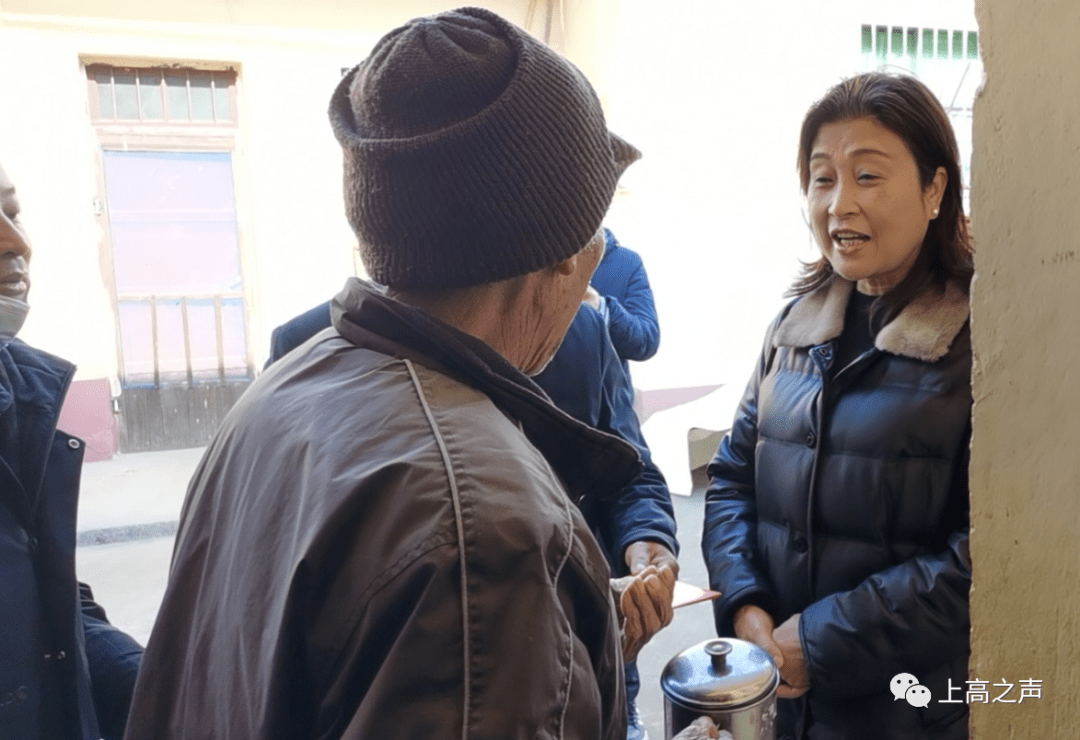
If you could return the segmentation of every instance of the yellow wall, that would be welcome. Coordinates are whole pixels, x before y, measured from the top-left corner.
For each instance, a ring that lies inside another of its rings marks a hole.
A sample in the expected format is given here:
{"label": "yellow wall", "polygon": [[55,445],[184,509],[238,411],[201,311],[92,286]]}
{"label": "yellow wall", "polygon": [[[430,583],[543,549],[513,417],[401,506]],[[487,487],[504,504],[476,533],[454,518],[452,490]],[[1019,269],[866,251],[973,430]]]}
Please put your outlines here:
{"label": "yellow wall", "polygon": [[[249,345],[257,365],[266,357],[271,328],[331,296],[356,269],[355,241],[344,218],[340,188],[340,151],[327,124],[326,107],[342,70],[361,60],[381,35],[414,16],[458,6],[451,1],[353,3],[309,2],[226,3],[38,1],[4,0],[0,28],[0,160],[19,189],[26,225],[33,244],[31,314],[20,336],[32,344],[76,362],[80,379],[108,377],[118,394],[115,312],[107,288],[111,266],[100,250],[104,217],[93,213],[98,181],[97,143],[89,115],[86,77],[79,64],[86,59],[118,63],[205,62],[229,64],[238,70],[239,132],[233,161],[249,314]],[[526,0],[496,0],[484,4],[519,23],[524,23]]]}
{"label": "yellow wall", "polygon": [[1042,701],[972,708],[974,737],[983,740],[1071,738],[1080,732],[1080,458],[1080,375],[1080,128],[1080,76],[1075,35],[1080,26],[1080,6],[1073,0],[986,0],[977,10],[985,47],[986,82],[975,108],[975,160],[973,176],[973,223],[978,252],[972,323],[975,355],[974,392],[975,399],[971,473],[973,583],[972,600],[973,639],[972,678],[995,680],[1043,679]]}

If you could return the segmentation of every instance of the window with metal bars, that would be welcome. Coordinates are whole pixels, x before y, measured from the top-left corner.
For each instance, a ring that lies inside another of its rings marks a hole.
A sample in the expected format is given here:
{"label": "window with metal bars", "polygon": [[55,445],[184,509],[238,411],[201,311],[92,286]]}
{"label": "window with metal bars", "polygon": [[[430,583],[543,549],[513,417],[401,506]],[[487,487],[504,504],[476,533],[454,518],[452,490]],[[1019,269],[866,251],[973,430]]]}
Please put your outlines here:
{"label": "window with metal bars", "polygon": [[978,34],[974,31],[906,26],[863,24],[861,28],[861,50],[864,70],[905,68],[928,86],[939,99],[951,121],[961,155],[960,163],[966,201],[968,196],[970,179],[970,163],[973,151],[971,131],[974,101],[982,74]]}
{"label": "window with metal bars", "polygon": [[91,64],[86,67],[90,88],[91,116],[95,121],[140,122],[158,124],[233,124],[236,120],[235,86],[236,72],[231,70],[202,70],[190,68],[146,67],[124,67],[101,64]]}
{"label": "window with metal bars", "polygon": [[976,31],[966,31],[864,24],[862,28],[862,54],[876,58],[881,64],[894,63],[907,59],[914,66],[918,59],[934,59],[973,60],[979,58],[978,35]]}

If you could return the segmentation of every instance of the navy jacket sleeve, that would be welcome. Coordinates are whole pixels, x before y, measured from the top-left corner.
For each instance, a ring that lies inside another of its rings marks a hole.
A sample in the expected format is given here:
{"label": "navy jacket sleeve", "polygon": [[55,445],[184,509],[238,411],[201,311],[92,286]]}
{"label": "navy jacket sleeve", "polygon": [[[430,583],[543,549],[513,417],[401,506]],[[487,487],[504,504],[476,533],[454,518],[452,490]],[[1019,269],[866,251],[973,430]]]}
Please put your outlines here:
{"label": "navy jacket sleeve", "polygon": [[79,583],[81,611],[87,660],[91,678],[92,694],[100,731],[105,740],[120,740],[123,736],[136,680],[143,652],[143,648],[131,637],[109,623],[103,610],[94,600],[89,586]]}
{"label": "navy jacket sleeve", "polygon": [[272,364],[319,332],[331,326],[330,303],[328,302],[315,307],[274,329],[271,338],[271,351],[268,359],[264,366],[264,371]]}
{"label": "navy jacket sleeve", "polygon": [[627,545],[642,540],[659,542],[677,554],[673,508],[665,480],[653,462],[632,405],[633,388],[612,344],[604,321],[596,311],[582,303],[560,347],[544,371],[533,378],[557,407],[585,424],[622,438],[636,447],[643,462],[643,471],[628,487],[601,500],[590,497],[581,503],[582,514],[601,544],[615,573],[621,575],[627,571],[623,554]]}
{"label": "navy jacket sleeve", "polygon": [[767,333],[761,356],[738,408],[731,430],[725,435],[707,469],[710,481],[705,497],[705,510],[702,549],[709,576],[710,588],[720,592],[722,596],[713,602],[717,633],[721,635],[734,635],[733,624],[735,612],[743,605],[753,603],[772,613],[775,599],[756,553],[757,513],[755,491],[755,455],[758,437],[757,416],[757,402],[760,383],[766,372],[772,355],[771,340],[773,332],[779,323],[779,317]]}
{"label": "navy jacket sleeve", "polygon": [[[625,360],[645,361],[655,355],[659,347],[660,334],[653,294],[641,259],[637,254],[620,248],[618,270],[624,277],[625,282],[619,294],[612,292],[604,294],[608,315],[608,324],[612,342],[620,357]],[[601,286],[593,285],[601,292]]]}
{"label": "navy jacket sleeve", "polygon": [[674,513],[669,490],[661,472],[652,460],[650,451],[641,432],[639,421],[633,409],[633,389],[629,378],[606,336],[601,349],[602,391],[599,421],[596,426],[601,430],[620,437],[634,445],[638,451],[644,466],[639,476],[608,504],[608,514],[605,518],[605,540],[611,543],[613,554],[616,558],[615,571],[621,575],[627,572],[623,557],[626,547],[637,541],[653,541],[665,545],[674,555],[678,554]]}

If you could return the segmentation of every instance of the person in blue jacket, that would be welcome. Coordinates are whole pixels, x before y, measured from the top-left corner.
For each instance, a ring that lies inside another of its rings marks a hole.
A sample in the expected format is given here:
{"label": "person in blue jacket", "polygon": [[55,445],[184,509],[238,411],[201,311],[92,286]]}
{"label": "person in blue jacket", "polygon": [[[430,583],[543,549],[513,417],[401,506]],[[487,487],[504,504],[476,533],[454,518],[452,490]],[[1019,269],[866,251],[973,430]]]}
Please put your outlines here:
{"label": "person in blue jacket", "polygon": [[621,245],[610,230],[604,227],[605,252],[593,276],[587,301],[606,319],[611,339],[625,370],[629,373],[628,360],[645,361],[654,356],[659,348],[660,332],[653,295],[641,257],[634,251]]}
{"label": "person in blue jacket", "polygon": [[[548,394],[555,406],[582,422],[626,440],[638,450],[644,467],[640,475],[611,502],[583,501],[582,513],[606,555],[615,577],[634,576],[652,565],[678,571],[676,529],[673,507],[665,479],[653,461],[632,406],[633,389],[608,331],[608,325],[598,312],[583,303],[577,312],[560,347],[548,365],[532,379]],[[315,335],[331,326],[330,303],[325,303],[303,313],[273,331],[270,354],[266,367]],[[647,736],[637,714],[635,701],[640,685],[636,663],[627,662],[628,740],[639,740]],[[638,646],[631,646],[627,653],[636,654]]]}
{"label": "person in blue jacket", "polygon": [[[636,447],[644,465],[643,471],[612,505],[592,510],[593,501],[584,502],[582,513],[608,556],[615,576],[634,575],[650,565],[669,565],[677,571],[674,515],[669,491],[661,472],[653,462],[633,406],[634,391],[629,376],[609,334],[609,325],[598,312],[583,302],[554,358],[534,379],[545,391],[556,406],[584,423],[624,439]],[[644,740],[647,736],[636,709],[636,698],[640,689],[640,676],[635,661],[626,664],[626,689],[628,705],[628,740]]]}
{"label": "person in blue jacket", "polygon": [[19,220],[19,205],[13,185],[0,167],[0,463],[0,740],[99,740],[119,740],[123,734],[143,649],[132,638],[110,625],[88,586],[75,580],[75,526],[83,448],[82,441],[55,428],[63,400],[76,368],[70,363],[29,346],[15,338],[28,311],[30,246]]}

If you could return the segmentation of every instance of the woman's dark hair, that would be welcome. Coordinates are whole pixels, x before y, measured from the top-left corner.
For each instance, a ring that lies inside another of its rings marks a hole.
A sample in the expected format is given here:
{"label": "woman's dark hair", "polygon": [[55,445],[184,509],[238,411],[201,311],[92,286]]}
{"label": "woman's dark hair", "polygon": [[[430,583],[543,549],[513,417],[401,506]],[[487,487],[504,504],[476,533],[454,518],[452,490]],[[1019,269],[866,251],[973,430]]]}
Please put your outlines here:
{"label": "woman's dark hair", "polygon": [[[801,128],[798,158],[798,167],[803,194],[807,194],[810,181],[810,159],[814,142],[822,126],[829,123],[860,118],[872,118],[901,138],[913,155],[923,188],[930,184],[938,168],[943,167],[947,174],[947,181],[937,217],[931,221],[915,264],[905,278],[875,301],[872,313],[874,323],[879,327],[889,321],[929,284],[942,291],[947,281],[954,280],[967,292],[973,273],[972,244],[963,208],[958,146],[949,119],[939,101],[923,83],[910,76],[872,72],[846,79],[833,87],[808,110]],[[830,279],[834,270],[823,256],[815,262],[805,263],[803,271],[790,288],[787,295],[796,296],[810,292]]]}

